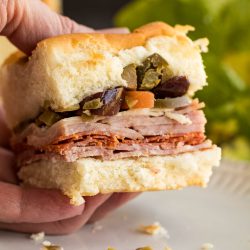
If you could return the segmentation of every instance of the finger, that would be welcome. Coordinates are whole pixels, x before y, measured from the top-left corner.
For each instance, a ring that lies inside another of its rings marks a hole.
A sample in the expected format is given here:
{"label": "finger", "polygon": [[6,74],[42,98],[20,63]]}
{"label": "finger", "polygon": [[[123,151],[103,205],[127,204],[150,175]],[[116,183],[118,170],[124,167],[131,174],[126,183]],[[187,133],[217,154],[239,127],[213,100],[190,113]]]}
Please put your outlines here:
{"label": "finger", "polygon": [[89,221],[89,223],[92,223],[101,219],[107,215],[109,213],[114,210],[123,205],[132,199],[139,195],[139,193],[114,193],[110,198],[110,199],[106,201],[103,205],[98,208],[92,216]]}
{"label": "finger", "polygon": [[126,27],[122,27],[120,28],[116,28],[100,29],[95,31],[95,32],[100,33],[116,34],[126,34],[130,33],[130,30]]}
{"label": "finger", "polygon": [[0,104],[0,146],[7,146],[9,144],[10,132],[5,122],[3,110]]}
{"label": "finger", "polygon": [[15,161],[14,155],[12,152],[2,148],[0,148],[0,181],[11,183],[17,183],[17,177],[15,173],[14,167]]}
{"label": "finger", "polygon": [[79,206],[74,206],[70,205],[69,199],[58,191],[34,188],[27,188],[21,187],[14,185],[0,182],[0,221],[8,223],[18,223],[25,222],[36,223],[49,222],[56,221],[73,217],[81,214],[84,208],[84,204]]}
{"label": "finger", "polygon": [[[65,34],[80,32],[93,32],[93,30],[83,25],[79,25],[75,22],[68,18],[60,15],[54,12],[47,6],[40,1],[36,0],[29,1],[23,0],[17,1],[7,1],[6,5],[0,5],[0,12],[2,19],[0,23],[0,30],[1,34],[7,36],[11,42],[28,55],[33,50],[38,42],[49,37]],[[29,34],[29,38],[27,40],[27,34]]]}
{"label": "finger", "polygon": [[55,229],[59,230],[57,231],[54,230],[48,233],[53,234],[53,232],[55,232],[54,234],[66,234],[74,232],[78,230],[84,225],[85,225],[97,209],[110,198],[112,194],[100,194],[92,197],[84,197],[85,201],[86,201],[85,205],[85,209],[83,213],[81,215],[77,216],[76,217],[61,221],[55,223]]}
{"label": "finger", "polygon": [[94,31],[95,30],[91,28],[81,24],[79,24],[69,18],[65,16],[59,16],[60,22],[62,26],[62,31],[60,31],[60,34],[80,33],[93,33]]}
{"label": "finger", "polygon": [[89,197],[85,197],[86,203],[86,207],[82,214],[82,215],[69,219],[48,223],[36,223],[38,224],[30,223],[0,223],[0,229],[2,229],[21,232],[26,233],[37,233],[42,231],[46,233],[46,234],[57,235],[68,234],[73,232],[81,228],[87,221],[93,212],[111,196],[109,195],[96,195],[98,196]]}

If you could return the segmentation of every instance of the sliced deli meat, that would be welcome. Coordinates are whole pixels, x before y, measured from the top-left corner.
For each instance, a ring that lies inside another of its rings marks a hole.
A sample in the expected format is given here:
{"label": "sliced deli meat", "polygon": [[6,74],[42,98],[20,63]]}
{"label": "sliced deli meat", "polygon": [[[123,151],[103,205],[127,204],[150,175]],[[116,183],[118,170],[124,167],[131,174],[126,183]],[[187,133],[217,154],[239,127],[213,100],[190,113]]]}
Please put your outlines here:
{"label": "sliced deli meat", "polygon": [[212,146],[211,142],[207,140],[204,134],[204,129],[206,121],[204,114],[200,109],[203,105],[195,101],[186,107],[180,108],[174,110],[166,109],[138,109],[121,112],[113,116],[93,116],[88,118],[79,116],[62,119],[54,124],[50,127],[38,127],[35,123],[31,124],[24,130],[12,139],[12,144],[14,149],[18,155],[18,165],[25,165],[32,162],[46,159],[61,160],[72,162],[85,157],[94,157],[106,160],[113,160],[121,158],[135,157],[155,155],[172,155],[206,149]]}
{"label": "sliced deli meat", "polygon": [[162,147],[159,145],[136,145],[136,147],[130,146],[126,146],[122,145],[115,150],[110,149],[102,147],[94,146],[81,147],[77,144],[73,146],[63,154],[55,153],[54,152],[36,153],[34,151],[30,150],[25,151],[19,155],[18,161],[18,165],[24,165],[29,164],[35,161],[43,160],[47,160],[51,159],[53,161],[59,160],[63,160],[67,162],[73,162],[81,158],[90,157],[95,157],[99,158],[103,160],[113,160],[131,157],[151,156],[160,155],[175,155],[183,153],[192,152],[198,150],[205,150],[211,148],[212,144],[210,140],[209,140],[197,145],[183,145],[180,143],[177,147],[173,145],[165,145],[166,148]]}
{"label": "sliced deli meat", "polygon": [[[175,134],[185,128],[185,133],[191,132],[204,131],[204,127],[206,120],[203,113],[197,105],[192,105],[192,109],[185,113],[183,110],[175,111],[171,111],[164,109],[144,109],[132,110],[118,113],[118,115],[107,117],[94,117],[91,119],[86,120],[79,116],[62,119],[50,127],[48,128],[41,128],[32,122],[24,131],[15,135],[12,139],[12,144],[15,145],[23,142],[24,141],[29,145],[39,147],[55,143],[72,138],[76,139],[84,135],[93,134],[110,135],[110,136],[114,135],[120,138],[127,138],[135,140],[141,139],[145,136],[152,135]],[[163,125],[164,131],[158,129],[157,125]]]}

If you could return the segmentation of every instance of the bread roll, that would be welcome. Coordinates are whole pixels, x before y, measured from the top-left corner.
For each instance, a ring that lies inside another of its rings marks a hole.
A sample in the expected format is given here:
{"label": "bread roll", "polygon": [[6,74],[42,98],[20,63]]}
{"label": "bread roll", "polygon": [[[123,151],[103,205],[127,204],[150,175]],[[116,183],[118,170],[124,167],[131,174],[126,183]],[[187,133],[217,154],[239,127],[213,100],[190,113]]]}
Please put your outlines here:
{"label": "bread roll", "polygon": [[106,161],[90,158],[83,158],[71,163],[60,161],[54,163],[49,161],[42,161],[22,167],[19,173],[19,177],[24,180],[24,184],[42,188],[53,188],[62,190],[62,192],[71,198],[71,203],[75,205],[81,204],[83,200],[82,196],[92,196],[100,193],[104,194],[114,192],[137,192],[172,189],[180,189],[189,186],[200,186],[205,187],[212,173],[212,166],[219,166],[221,152],[219,148],[215,146],[211,149],[190,153],[186,153],[174,156],[156,156],[135,158],[121,159],[114,161]]}
{"label": "bread roll", "polygon": [[190,82],[189,95],[193,95],[195,91],[201,89],[206,84],[206,76],[201,56],[201,52],[206,50],[207,39],[203,39],[194,42],[186,36],[186,33],[193,28],[189,26],[177,26],[173,27],[161,22],[156,22],[141,27],[128,34],[70,34],[47,39],[39,43],[33,52],[31,57],[27,58],[19,53],[13,56],[7,60],[0,74],[3,80],[2,89],[8,125],[12,128],[24,121],[34,118],[39,112],[45,103],[55,109],[63,109],[79,103],[83,98],[109,88],[113,88],[119,86],[126,86],[126,82],[122,77],[123,68],[129,64],[134,63],[139,64],[147,57],[153,53],[159,53],[169,64],[169,66],[175,76],[186,76]]}

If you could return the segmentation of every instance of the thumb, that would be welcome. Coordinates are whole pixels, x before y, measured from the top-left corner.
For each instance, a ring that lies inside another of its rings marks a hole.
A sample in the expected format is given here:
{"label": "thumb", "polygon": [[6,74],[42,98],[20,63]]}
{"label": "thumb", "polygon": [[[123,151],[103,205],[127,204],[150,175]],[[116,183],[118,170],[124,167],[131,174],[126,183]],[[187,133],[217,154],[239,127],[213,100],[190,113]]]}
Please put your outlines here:
{"label": "thumb", "polygon": [[17,1],[3,1],[3,3],[0,3],[0,15],[2,19],[0,22],[0,34],[7,36],[10,41],[22,51],[28,54],[33,50],[38,42],[49,37],[64,34],[82,32],[80,33],[86,32],[88,33],[93,32],[93,29],[80,25],[68,18],[60,15],[54,12],[47,6],[39,0],[34,0],[30,1],[24,0],[19,0]]}
{"label": "thumb", "polygon": [[5,147],[9,146],[9,139],[11,134],[6,124],[4,115],[3,110],[1,106],[1,103],[0,106],[0,147]]}

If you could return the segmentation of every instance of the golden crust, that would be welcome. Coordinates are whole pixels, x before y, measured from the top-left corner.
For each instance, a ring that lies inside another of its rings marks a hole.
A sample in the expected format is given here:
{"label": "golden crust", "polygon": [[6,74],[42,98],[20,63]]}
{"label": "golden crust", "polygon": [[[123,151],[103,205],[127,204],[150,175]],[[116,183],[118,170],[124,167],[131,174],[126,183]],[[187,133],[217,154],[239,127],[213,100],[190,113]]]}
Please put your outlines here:
{"label": "golden crust", "polygon": [[17,51],[15,52],[8,57],[4,62],[3,65],[5,65],[17,63],[19,62],[20,63],[23,61],[27,61],[27,57],[24,53],[20,51]]}
{"label": "golden crust", "polygon": [[[48,50],[57,47],[62,49],[66,51],[76,47],[80,45],[83,46],[86,42],[86,45],[90,43],[98,45],[104,48],[105,46],[108,51],[114,51],[116,52],[123,49],[129,49],[138,46],[143,46],[149,38],[160,36],[167,36],[172,37],[176,36],[179,41],[188,42],[187,32],[195,30],[192,26],[186,25],[177,25],[173,27],[163,22],[153,22],[135,29],[132,33],[126,34],[103,34],[97,33],[71,34],[67,34],[53,37],[43,40],[37,44],[37,48],[46,47]],[[18,63],[20,58],[26,57],[22,52],[18,51],[10,56],[4,63],[4,65]],[[35,49],[32,54],[37,50]]]}
{"label": "golden crust", "polygon": [[126,34],[102,34],[98,33],[84,34],[68,34],[46,39],[38,43],[38,47],[52,47],[59,46],[61,47],[64,43],[64,49],[67,49],[67,45],[74,47],[80,44],[88,43],[90,40],[93,44],[97,43],[103,46],[107,46],[110,50],[118,51],[124,49],[129,49],[136,46],[143,46],[149,38],[160,36],[168,36],[170,37],[177,36],[185,41],[189,38],[185,35],[188,30],[193,30],[190,26],[186,25],[186,26],[177,25],[175,28],[163,22],[154,22],[145,25],[136,29],[132,33]]}
{"label": "golden crust", "polygon": [[[145,45],[146,41],[150,38],[158,36],[167,36],[172,37],[176,36],[179,40],[184,42],[188,41],[188,37],[186,35],[188,31],[192,31],[195,29],[191,26],[187,25],[177,25],[173,27],[163,22],[153,22],[135,29],[132,33],[126,34],[103,34],[97,33],[71,34],[67,34],[53,37],[43,40],[37,44],[37,48],[46,47],[48,50],[57,47],[59,47],[64,50],[69,50],[85,43],[88,44],[99,44],[99,46],[104,47],[109,51],[118,51],[124,49],[129,49],[137,46],[141,46]],[[17,51],[4,61],[4,65],[18,63],[24,61],[20,59],[25,57],[25,54],[19,51]],[[35,49],[32,54],[37,50]]]}

